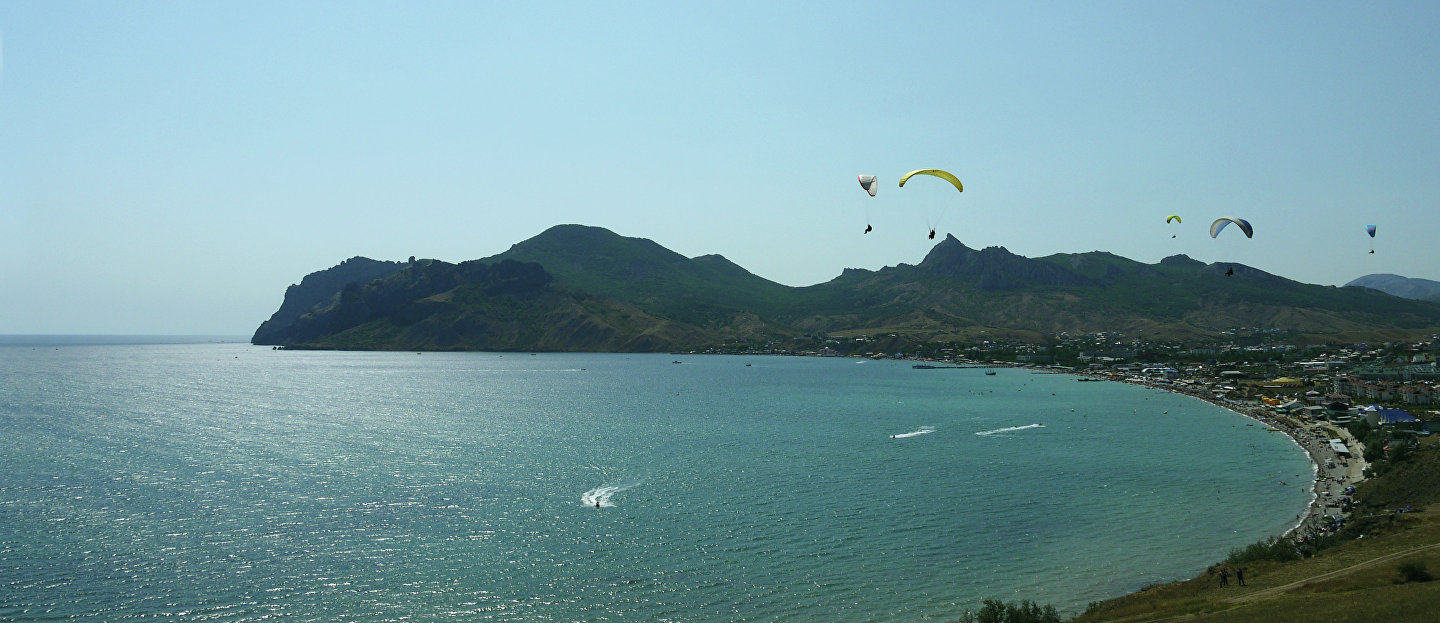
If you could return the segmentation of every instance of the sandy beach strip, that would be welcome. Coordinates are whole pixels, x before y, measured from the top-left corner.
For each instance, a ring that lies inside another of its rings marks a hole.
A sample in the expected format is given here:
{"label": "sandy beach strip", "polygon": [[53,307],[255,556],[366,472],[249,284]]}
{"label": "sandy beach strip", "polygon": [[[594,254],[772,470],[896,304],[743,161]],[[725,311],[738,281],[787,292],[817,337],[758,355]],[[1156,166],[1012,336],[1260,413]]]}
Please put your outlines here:
{"label": "sandy beach strip", "polygon": [[[1296,517],[1296,524],[1280,536],[1303,536],[1322,533],[1330,522],[1325,516],[1343,516],[1342,503],[1345,488],[1361,483],[1366,466],[1361,445],[1346,429],[1326,422],[1307,424],[1269,411],[1264,405],[1220,398],[1212,388],[1183,386],[1172,383],[1156,383],[1134,377],[1117,378],[1108,374],[1094,374],[1079,370],[1033,368],[1032,372],[1063,374],[1096,381],[1121,382],[1168,392],[1201,400],[1248,418],[1286,435],[1309,456],[1312,464],[1312,493],[1307,510]],[[1349,458],[1340,456],[1328,445],[1332,433],[1344,441],[1351,454]],[[986,365],[1024,369],[1027,367],[992,363]]]}
{"label": "sandy beach strip", "polygon": [[[1192,390],[1172,384],[1151,383],[1126,379],[1103,378],[1112,381],[1123,382],[1199,399],[1255,421],[1284,434],[1310,457],[1312,464],[1312,495],[1307,511],[1297,516],[1295,525],[1281,536],[1303,536],[1322,533],[1330,522],[1327,517],[1343,516],[1342,503],[1345,489],[1362,481],[1366,465],[1360,443],[1345,429],[1327,422],[1306,424],[1272,412],[1263,405],[1217,398],[1214,391],[1207,388]],[[1332,433],[1344,441],[1351,454],[1349,458],[1338,455],[1329,444]]]}

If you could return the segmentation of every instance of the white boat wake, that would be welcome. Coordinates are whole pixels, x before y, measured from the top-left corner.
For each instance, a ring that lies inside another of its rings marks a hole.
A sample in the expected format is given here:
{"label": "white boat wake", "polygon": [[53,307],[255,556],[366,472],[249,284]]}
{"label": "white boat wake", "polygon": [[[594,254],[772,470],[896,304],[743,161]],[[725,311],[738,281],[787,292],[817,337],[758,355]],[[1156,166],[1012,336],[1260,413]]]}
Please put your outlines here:
{"label": "white boat wake", "polygon": [[1038,428],[1044,428],[1042,424],[1035,423],[1028,425],[1002,428],[974,433],[979,436],[989,436],[1001,433]]}
{"label": "white boat wake", "polygon": [[582,504],[590,507],[601,508],[613,507],[615,504],[611,501],[614,495],[622,491],[628,490],[641,484],[640,480],[628,483],[616,485],[605,485],[589,490],[582,494],[581,499]]}
{"label": "white boat wake", "polygon": [[892,435],[891,437],[897,439],[914,437],[934,432],[935,428],[931,426],[923,426],[916,430],[911,432]]}

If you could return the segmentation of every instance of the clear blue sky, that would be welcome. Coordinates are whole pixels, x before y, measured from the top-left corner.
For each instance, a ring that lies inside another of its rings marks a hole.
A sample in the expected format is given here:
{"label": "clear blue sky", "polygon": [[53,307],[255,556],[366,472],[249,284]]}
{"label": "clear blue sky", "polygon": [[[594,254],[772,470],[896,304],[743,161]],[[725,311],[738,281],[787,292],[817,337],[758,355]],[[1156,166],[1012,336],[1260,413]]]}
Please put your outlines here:
{"label": "clear blue sky", "polygon": [[[250,333],[279,306],[286,286],[354,255],[401,261],[411,255],[457,261],[490,256],[555,224],[582,223],[653,241],[687,256],[719,253],[762,277],[794,286],[828,281],[847,267],[874,269],[924,258],[927,213],[943,210],[938,227],[974,249],[998,245],[1025,256],[1104,250],[1149,263],[1180,252],[1206,262],[1236,261],[1303,282],[1338,285],[1371,272],[1440,279],[1440,3],[1231,2],[631,3],[11,2],[0,12],[0,333]],[[901,173],[929,167],[951,170],[966,184],[964,194],[941,194],[932,184],[894,186]],[[1251,241],[1231,229],[1212,241],[1205,226],[1220,215],[1248,218],[1257,232]],[[869,201],[854,179],[860,172],[880,175],[881,196]],[[1363,227],[1379,226],[1374,256]]]}

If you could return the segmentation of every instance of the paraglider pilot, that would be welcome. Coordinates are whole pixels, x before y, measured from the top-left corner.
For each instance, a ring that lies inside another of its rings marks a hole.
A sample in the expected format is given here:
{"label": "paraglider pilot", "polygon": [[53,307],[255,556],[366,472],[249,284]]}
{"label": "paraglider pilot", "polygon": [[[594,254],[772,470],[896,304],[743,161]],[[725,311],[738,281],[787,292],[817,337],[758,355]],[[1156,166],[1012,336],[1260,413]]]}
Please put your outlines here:
{"label": "paraglider pilot", "polygon": [[[918,175],[924,175],[937,177],[948,182],[955,188],[957,192],[963,192],[963,186],[958,178],[946,171],[938,169],[921,169],[907,173],[899,179],[899,186],[903,188],[908,180],[913,176]],[[928,239],[934,240],[936,231],[932,228],[929,233]],[[930,221],[933,222],[938,221],[938,217]]]}

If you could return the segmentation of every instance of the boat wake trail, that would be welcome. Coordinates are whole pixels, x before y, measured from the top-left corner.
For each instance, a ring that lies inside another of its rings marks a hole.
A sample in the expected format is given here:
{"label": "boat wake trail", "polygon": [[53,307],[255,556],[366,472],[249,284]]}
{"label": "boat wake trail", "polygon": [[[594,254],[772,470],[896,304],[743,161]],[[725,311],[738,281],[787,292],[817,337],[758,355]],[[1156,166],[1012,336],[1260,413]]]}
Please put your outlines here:
{"label": "boat wake trail", "polygon": [[1037,428],[1043,428],[1042,424],[1037,423],[1028,425],[1009,427],[985,431],[974,433],[979,436],[989,436],[1002,433]]}
{"label": "boat wake trail", "polygon": [[582,494],[581,500],[584,505],[591,507],[606,508],[615,506],[611,500],[614,495],[622,491],[628,490],[641,484],[640,480],[627,483],[616,485],[605,485],[589,490]]}
{"label": "boat wake trail", "polygon": [[934,432],[935,428],[931,426],[923,426],[916,430],[911,432],[892,435],[892,438],[900,439],[901,438],[909,438]]}

